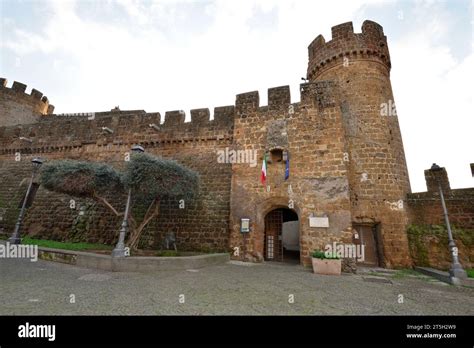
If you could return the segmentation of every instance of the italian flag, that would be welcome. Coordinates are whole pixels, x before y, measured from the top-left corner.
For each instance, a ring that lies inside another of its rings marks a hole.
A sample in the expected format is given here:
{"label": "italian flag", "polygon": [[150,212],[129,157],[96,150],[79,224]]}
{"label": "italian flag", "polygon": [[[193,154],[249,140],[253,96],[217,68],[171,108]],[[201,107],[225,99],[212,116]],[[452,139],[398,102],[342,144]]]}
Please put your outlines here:
{"label": "italian flag", "polygon": [[260,181],[261,181],[262,185],[265,185],[267,174],[267,165],[266,158],[266,154],[265,152],[262,165]]}

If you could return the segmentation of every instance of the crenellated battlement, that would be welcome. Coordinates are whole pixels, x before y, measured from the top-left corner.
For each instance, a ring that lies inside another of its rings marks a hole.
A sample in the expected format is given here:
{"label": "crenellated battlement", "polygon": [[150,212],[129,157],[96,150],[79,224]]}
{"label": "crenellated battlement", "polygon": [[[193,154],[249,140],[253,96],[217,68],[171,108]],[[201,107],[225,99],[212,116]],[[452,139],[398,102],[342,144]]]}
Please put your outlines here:
{"label": "crenellated battlement", "polygon": [[289,86],[280,86],[282,87],[269,88],[268,91],[268,106],[270,110],[274,109],[278,109],[282,107],[284,108],[288,108],[288,106],[291,102],[291,99],[290,90]]}
{"label": "crenellated battlement", "polygon": [[383,27],[377,23],[372,21],[367,20],[362,24],[362,33],[354,33],[352,22],[343,23],[331,28],[332,38],[328,43],[322,35],[318,35],[308,47],[309,61],[307,74],[307,78],[311,81],[317,78],[323,72],[336,65],[345,64],[350,65],[352,60],[360,60],[364,59],[377,61],[383,64],[390,70],[391,64],[387,43],[387,39],[383,31]]}
{"label": "crenellated battlement", "polygon": [[236,97],[236,105],[237,115],[244,114],[250,111],[262,111],[267,110],[271,111],[288,110],[289,105],[296,105],[301,103],[307,105],[311,105],[320,109],[335,106],[338,95],[337,82],[333,81],[319,81],[300,84],[300,103],[291,103],[291,97],[289,85],[284,86],[269,88],[267,93],[268,99],[266,106],[261,106],[260,103],[259,91],[254,91],[238,94]]}
{"label": "crenellated battlement", "polygon": [[52,114],[54,110],[54,106],[50,104],[48,99],[43,93],[38,90],[33,88],[29,94],[26,93],[27,85],[24,84],[17,81],[14,81],[11,87],[7,87],[8,80],[5,78],[0,78],[0,94],[4,97],[1,99],[8,99],[10,102],[14,102],[18,104],[24,104],[29,107],[34,109],[32,110],[38,114],[45,115]]}
{"label": "crenellated battlement", "polygon": [[[83,112],[79,113],[47,114],[32,122],[24,122],[20,124],[0,126],[0,147],[3,153],[22,150],[42,149],[52,147],[58,148],[65,147],[80,147],[85,144],[119,144],[140,142],[167,143],[186,141],[217,139],[232,139],[234,122],[235,117],[249,111],[259,112],[288,110],[290,105],[296,105],[300,103],[291,103],[290,86],[273,87],[268,89],[268,98],[266,106],[260,106],[260,99],[258,90],[236,95],[235,105],[215,107],[213,120],[209,108],[198,108],[190,110],[191,121],[186,123],[186,113],[182,110],[165,111],[164,117],[159,113],[148,113],[143,110],[121,110],[117,108],[103,112]],[[301,84],[300,89],[301,103],[306,105],[310,104],[320,109],[334,106],[337,97],[336,92],[336,83],[332,81],[319,81]],[[20,94],[24,93],[26,86],[16,81],[10,90]],[[34,89],[29,97],[42,102],[47,99],[38,90]]]}
{"label": "crenellated battlement", "polygon": [[259,92],[257,91],[253,91],[249,92],[243,93],[236,95],[236,100],[235,104],[237,112],[238,113],[244,112],[246,110],[255,110],[259,108],[260,104]]}
{"label": "crenellated battlement", "polygon": [[234,118],[234,106],[221,106],[214,108],[214,119],[210,120],[210,109],[204,108],[191,110],[191,122],[185,122],[186,115],[184,111],[178,110],[165,112],[163,124],[160,113],[148,113],[143,110],[133,110],[129,111],[115,110],[104,112],[92,112],[68,114],[52,114],[42,116],[37,123],[5,126],[0,126],[0,154],[7,154],[17,152],[41,152],[58,151],[77,148],[90,144],[101,146],[109,144],[131,144],[140,143],[148,146],[152,145],[179,143],[179,144],[196,141],[229,141],[232,137]]}
{"label": "crenellated battlement", "polygon": [[164,126],[172,127],[174,126],[178,126],[185,123],[185,112],[181,110],[177,110],[173,111],[168,111],[165,113]]}
{"label": "crenellated battlement", "polygon": [[236,99],[235,106],[238,114],[243,113],[246,111],[254,110],[258,110],[260,108],[267,108],[270,110],[288,109],[288,107],[291,103],[290,89],[288,85],[284,86],[274,87],[268,89],[267,98],[268,96],[267,106],[260,106],[260,99],[258,91],[254,91],[242,93],[236,95]]}
{"label": "crenellated battlement", "polygon": [[[199,140],[232,139],[234,122],[236,116],[252,111],[257,112],[288,110],[290,105],[309,104],[320,109],[334,106],[337,98],[336,89],[336,83],[332,81],[320,81],[300,84],[301,102],[292,104],[289,85],[269,88],[267,106],[260,106],[260,99],[258,91],[237,94],[235,105],[222,106],[214,108],[214,117],[211,121],[211,113],[209,108],[199,108],[190,110],[191,122],[186,122],[186,113],[182,110],[165,111],[163,119],[160,113],[148,113],[143,110],[123,110],[115,109],[104,112],[92,112],[57,114],[44,115],[36,122],[0,127],[0,147],[3,153],[36,149],[70,147],[80,147],[86,144],[121,144],[141,142],[157,143],[164,142],[168,143]],[[35,90],[31,92],[37,100],[41,92]],[[16,84],[15,89],[19,91],[25,91],[22,85]]]}
{"label": "crenellated battlement", "polygon": [[191,110],[191,122],[200,125],[206,125],[210,120],[210,112],[208,108],[202,108],[200,109],[195,109]]}

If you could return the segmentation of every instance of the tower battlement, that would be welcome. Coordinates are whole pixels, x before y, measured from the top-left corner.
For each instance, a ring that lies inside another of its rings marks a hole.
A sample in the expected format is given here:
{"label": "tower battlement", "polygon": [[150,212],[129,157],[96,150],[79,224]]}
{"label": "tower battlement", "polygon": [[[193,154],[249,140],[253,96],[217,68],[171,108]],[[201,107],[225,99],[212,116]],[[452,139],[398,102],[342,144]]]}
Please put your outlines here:
{"label": "tower battlement", "polygon": [[354,33],[352,22],[348,22],[337,25],[331,28],[332,38],[328,43],[322,35],[317,36],[308,47],[309,61],[307,73],[308,80],[314,80],[323,72],[337,65],[346,63],[350,64],[351,60],[359,60],[363,59],[377,61],[385,65],[389,72],[391,67],[390,57],[387,43],[387,39],[383,31],[383,27],[377,23],[372,21],[367,20],[362,23],[362,33]]}
{"label": "tower battlement", "polygon": [[43,93],[38,90],[33,88],[29,94],[26,93],[27,85],[16,81],[14,81],[11,87],[7,87],[7,78],[0,78],[0,126],[11,126],[21,124],[25,124],[37,122],[42,116],[52,114],[54,110],[54,106],[50,104],[48,99]]}
{"label": "tower battlement", "polygon": [[316,104],[319,108],[324,107],[334,106],[334,102],[337,97],[337,83],[334,81],[320,81],[314,82],[300,84],[300,103],[291,103],[291,97],[289,85],[269,88],[267,94],[267,106],[260,106],[260,99],[258,91],[254,91],[237,94],[236,98],[235,107],[238,115],[247,111],[264,110],[276,111],[281,110],[288,110],[289,105],[306,104]]}
{"label": "tower battlement", "polygon": [[0,78],[0,93],[8,95],[10,99],[17,99],[17,103],[22,103],[33,104],[38,112],[44,115],[48,114],[52,114],[54,110],[54,106],[50,104],[48,98],[43,93],[38,90],[33,88],[29,95],[26,92],[27,85],[24,84],[17,81],[14,81],[11,87],[7,87],[8,80],[5,78]]}
{"label": "tower battlement", "polygon": [[[269,110],[287,109],[291,102],[291,98],[290,89],[288,85],[283,86],[268,88],[267,95],[267,104],[266,108],[271,109]],[[236,99],[235,106],[238,113],[244,112],[244,110],[257,110],[264,106],[260,106],[260,99],[258,91],[250,91],[252,92],[241,93],[236,95]]]}

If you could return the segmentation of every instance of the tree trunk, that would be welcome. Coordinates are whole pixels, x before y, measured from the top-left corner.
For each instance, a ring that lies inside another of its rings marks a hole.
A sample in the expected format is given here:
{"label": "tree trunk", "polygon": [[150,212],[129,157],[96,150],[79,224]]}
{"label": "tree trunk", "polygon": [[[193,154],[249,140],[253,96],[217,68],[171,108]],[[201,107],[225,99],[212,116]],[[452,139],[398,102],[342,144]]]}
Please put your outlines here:
{"label": "tree trunk", "polygon": [[155,199],[149,206],[145,215],[142,221],[139,226],[133,226],[130,230],[130,236],[128,242],[128,246],[133,250],[137,250],[139,241],[141,236],[144,229],[152,220],[154,218],[159,215],[159,200]]}

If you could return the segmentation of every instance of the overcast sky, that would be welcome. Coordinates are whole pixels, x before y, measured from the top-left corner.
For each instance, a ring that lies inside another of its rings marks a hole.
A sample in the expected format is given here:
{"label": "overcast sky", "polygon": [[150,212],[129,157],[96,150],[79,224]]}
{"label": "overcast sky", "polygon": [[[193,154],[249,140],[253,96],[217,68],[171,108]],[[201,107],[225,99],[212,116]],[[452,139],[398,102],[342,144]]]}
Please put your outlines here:
{"label": "overcast sky", "polygon": [[43,92],[56,107],[55,113],[105,111],[119,105],[121,109],[142,109],[151,112],[183,109],[189,119],[189,109],[212,107],[234,104],[236,94],[256,90],[260,92],[261,105],[267,105],[267,88],[290,84],[293,103],[300,100],[298,87],[307,68],[307,46],[319,34],[330,40],[330,27],[351,20],[357,33],[366,18],[381,23],[388,38],[392,62],[391,79],[404,142],[413,193],[426,190],[423,172],[434,162],[446,167],[453,188],[474,187],[469,165],[474,159],[473,66],[473,7],[471,1],[453,0],[448,2],[428,1],[316,1],[292,0],[172,1],[135,1],[129,0],[105,1],[26,1],[0,0],[1,23],[0,30],[0,77],[7,77],[10,87],[13,80],[28,84],[27,92],[34,88]]}

